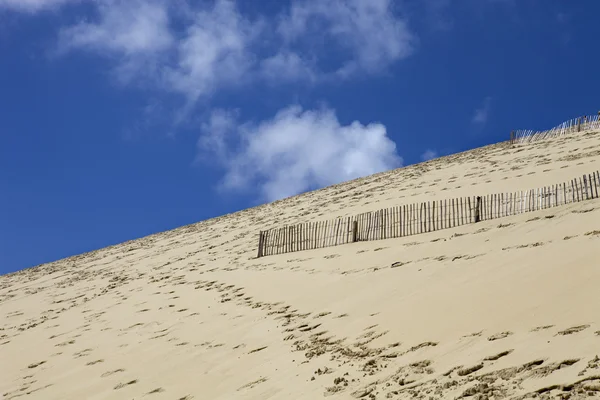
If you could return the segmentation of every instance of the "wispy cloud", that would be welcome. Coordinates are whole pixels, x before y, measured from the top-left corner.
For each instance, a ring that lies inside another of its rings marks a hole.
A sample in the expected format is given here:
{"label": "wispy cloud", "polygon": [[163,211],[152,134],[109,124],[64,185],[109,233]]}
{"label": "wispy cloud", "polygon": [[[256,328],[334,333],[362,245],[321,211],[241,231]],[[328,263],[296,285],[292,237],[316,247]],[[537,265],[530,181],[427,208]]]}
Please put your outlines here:
{"label": "wispy cloud", "polygon": [[[413,52],[416,40],[405,20],[395,14],[390,0],[334,0],[326,4],[315,0],[295,0],[275,17],[260,17],[252,19],[242,14],[234,0],[219,0],[195,7],[185,2],[185,13],[165,0],[133,0],[125,2],[114,0],[96,0],[97,17],[60,30],[58,47],[61,53],[77,50],[92,52],[103,56],[112,61],[117,78],[123,83],[139,82],[152,83],[161,89],[182,94],[192,103],[222,88],[234,88],[250,82],[314,82],[348,78],[363,74],[374,74],[384,71],[392,64],[408,56]],[[63,4],[69,0],[52,0],[57,4]],[[266,27],[278,25],[275,33]],[[324,35],[327,39],[327,47],[322,46]]]}
{"label": "wispy cloud", "polygon": [[409,56],[413,52],[416,41],[405,20],[394,14],[391,0],[333,0],[326,2],[315,0],[295,0],[288,13],[280,18],[278,30],[283,37],[287,45],[296,48],[312,47],[316,43],[322,43],[324,35],[327,39],[327,45],[333,44],[346,54],[332,70],[339,76],[346,77],[359,73],[379,73],[394,62]]}
{"label": "wispy cloud", "polygon": [[480,107],[476,109],[472,118],[472,123],[476,125],[481,126],[485,125],[488,121],[490,115],[491,109],[491,104],[492,98],[488,96],[484,99],[483,103]]}
{"label": "wispy cloud", "polygon": [[235,112],[215,111],[206,125],[199,142],[199,148],[202,158],[215,157],[215,161],[225,170],[221,188],[225,190],[237,190],[258,189],[263,199],[271,201],[294,195],[310,189],[326,186],[401,166],[403,159],[397,155],[395,143],[388,137],[385,126],[378,123],[364,125],[357,121],[345,126],[339,122],[334,111],[330,109],[304,110],[298,106],[291,106],[281,110],[271,119],[256,124],[251,122],[239,123]]}
{"label": "wispy cloud", "polygon": [[303,59],[301,55],[292,51],[286,50],[282,50],[276,54],[261,61],[260,69],[262,76],[266,82],[272,83],[289,82],[315,82],[320,79],[319,74],[315,65],[314,60]]}
{"label": "wispy cloud", "polygon": [[430,149],[427,149],[421,156],[421,160],[424,161],[428,161],[434,159],[438,157],[438,152],[434,150]]}
{"label": "wispy cloud", "polygon": [[95,51],[102,53],[117,53],[126,56],[133,56],[139,54],[149,54],[164,50],[170,47],[174,40],[169,28],[169,18],[163,2],[157,1],[131,0],[127,2],[118,2],[110,0],[105,0],[97,3],[99,17],[95,23],[81,22],[73,26],[61,30],[59,38],[59,45],[65,51],[72,49],[81,49]]}
{"label": "wispy cloud", "polygon": [[168,88],[185,95],[192,101],[196,100],[200,97],[210,94],[219,87],[235,86],[243,81],[255,64],[255,56],[251,50],[251,46],[262,30],[260,21],[252,21],[241,15],[234,2],[226,0],[217,0],[212,8],[195,12],[192,24],[188,27],[184,37],[176,44],[176,60],[166,67],[165,82]]}

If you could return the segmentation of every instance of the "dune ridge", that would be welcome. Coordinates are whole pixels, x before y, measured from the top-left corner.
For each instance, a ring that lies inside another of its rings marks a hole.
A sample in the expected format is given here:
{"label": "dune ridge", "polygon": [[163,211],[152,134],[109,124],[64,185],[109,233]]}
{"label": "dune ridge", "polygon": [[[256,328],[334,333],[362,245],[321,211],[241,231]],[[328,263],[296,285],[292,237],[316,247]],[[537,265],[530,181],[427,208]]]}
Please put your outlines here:
{"label": "dune ridge", "polygon": [[587,398],[600,396],[600,302],[598,258],[600,239],[600,200],[591,200],[419,235],[256,258],[257,232],[284,225],[343,217],[395,205],[471,195],[475,191],[483,195],[551,185],[599,169],[600,135],[595,131],[515,147],[502,143],[367,177],[209,220],[0,277],[0,392],[4,399],[311,399],[327,397],[334,399],[471,399]]}

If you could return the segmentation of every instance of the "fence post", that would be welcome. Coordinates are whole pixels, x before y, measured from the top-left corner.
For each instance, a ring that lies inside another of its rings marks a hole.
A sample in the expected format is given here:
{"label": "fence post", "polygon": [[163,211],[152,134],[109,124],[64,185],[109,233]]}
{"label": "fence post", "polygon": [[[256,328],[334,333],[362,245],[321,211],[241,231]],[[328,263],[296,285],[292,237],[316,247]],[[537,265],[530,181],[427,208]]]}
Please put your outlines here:
{"label": "fence post", "polygon": [[262,257],[263,253],[263,242],[264,240],[263,231],[260,231],[259,234],[259,241],[257,258],[258,258]]}
{"label": "fence post", "polygon": [[511,131],[510,136],[510,144],[514,144],[515,140],[515,132],[513,131]]}
{"label": "fence post", "polygon": [[480,222],[481,218],[480,212],[481,208],[481,196],[477,196],[476,200],[475,215],[475,223],[476,223]]}
{"label": "fence post", "polygon": [[358,221],[354,220],[352,226],[352,241],[353,243],[357,241],[358,222]]}

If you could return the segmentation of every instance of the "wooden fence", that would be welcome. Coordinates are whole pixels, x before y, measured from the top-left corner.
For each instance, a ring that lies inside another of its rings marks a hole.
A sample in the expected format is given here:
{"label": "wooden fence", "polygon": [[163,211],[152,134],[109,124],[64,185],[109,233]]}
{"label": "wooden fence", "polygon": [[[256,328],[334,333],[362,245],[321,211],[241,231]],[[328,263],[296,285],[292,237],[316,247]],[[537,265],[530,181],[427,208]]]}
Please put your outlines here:
{"label": "wooden fence", "polygon": [[364,213],[354,216],[325,221],[304,223],[259,232],[258,257],[340,245],[354,242],[403,237],[446,229],[487,220],[495,219],[586,200],[599,198],[600,172],[595,172],[569,182],[526,191],[471,197],[466,197],[440,201],[430,201],[400,206]]}
{"label": "wooden fence", "polygon": [[549,130],[543,131],[523,130],[513,131],[511,134],[511,143],[530,143],[535,141],[553,138],[563,136],[569,133],[589,131],[600,129],[600,115],[591,115],[576,118],[569,120]]}

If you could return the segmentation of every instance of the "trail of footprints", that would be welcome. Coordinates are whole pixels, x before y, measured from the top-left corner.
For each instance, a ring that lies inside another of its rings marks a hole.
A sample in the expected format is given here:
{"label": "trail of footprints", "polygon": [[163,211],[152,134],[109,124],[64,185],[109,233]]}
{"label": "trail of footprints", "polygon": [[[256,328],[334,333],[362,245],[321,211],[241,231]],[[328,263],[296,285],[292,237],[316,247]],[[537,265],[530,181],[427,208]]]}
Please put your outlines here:
{"label": "trail of footprints", "polygon": [[[215,290],[221,294],[221,301],[234,301],[239,305],[263,310],[266,314],[281,322],[282,330],[282,339],[290,344],[292,351],[304,353],[303,363],[327,361],[327,365],[316,370],[310,380],[329,379],[331,384],[325,386],[324,395],[347,392],[353,397],[366,399],[387,398],[441,399],[450,398],[497,399],[510,397],[523,388],[522,384],[526,379],[543,377],[561,369],[574,367],[581,363],[581,359],[569,359],[558,362],[548,362],[544,359],[537,359],[523,365],[489,371],[497,361],[512,354],[515,349],[508,349],[485,357],[478,363],[466,366],[457,366],[443,373],[436,372],[434,363],[427,359],[401,366],[402,356],[425,348],[438,346],[436,342],[427,342],[402,350],[399,342],[384,347],[374,348],[368,345],[388,332],[376,330],[377,325],[370,326],[352,342],[345,338],[338,338],[324,329],[322,319],[343,317],[347,315],[334,316],[327,312],[315,313],[304,313],[280,302],[276,303],[257,302],[244,293],[244,289],[213,280],[195,281],[195,289]],[[517,398],[552,398],[558,394],[559,398],[574,398],[582,393],[586,396],[600,396],[600,363],[596,355],[580,373],[581,379],[568,385],[542,388]],[[556,335],[561,336],[578,334],[591,326],[581,325],[558,331]],[[488,336],[487,341],[499,341],[511,336],[512,332],[507,331]],[[546,331],[554,326],[535,327],[532,332]],[[251,388],[267,379],[248,383],[244,388]],[[583,376],[594,369],[599,375]],[[264,350],[267,346],[252,350],[248,354]],[[468,336],[474,337],[481,336],[480,331]]]}
{"label": "trail of footprints", "polygon": [[[282,339],[290,344],[291,350],[304,354],[303,363],[322,361],[327,358],[327,365],[317,369],[309,381],[327,379],[330,383],[324,387],[324,395],[345,392],[357,398],[397,398],[442,399],[461,391],[460,396],[477,398],[481,400],[508,397],[526,379],[548,375],[558,370],[578,366],[583,361],[574,359],[551,363],[541,359],[516,367],[480,374],[480,370],[513,353],[513,348],[488,356],[479,363],[468,366],[459,366],[440,375],[432,361],[424,360],[400,366],[402,356],[429,347],[436,347],[436,342],[426,342],[401,351],[399,342],[385,347],[373,348],[369,346],[372,341],[387,334],[371,326],[352,341],[330,334],[324,327],[329,319],[345,318],[347,314],[333,315],[328,312],[312,313],[303,313],[283,303],[263,303],[255,301],[245,293],[243,288],[212,280],[187,281],[171,272],[163,277],[161,287],[180,284],[194,285],[195,289],[218,292],[222,303],[233,301],[237,304],[265,311],[266,315],[282,322]],[[540,398],[554,398],[557,393],[577,395],[584,392],[586,396],[600,396],[600,380],[584,374],[591,372],[600,373],[597,357],[587,363],[580,373],[581,379],[566,386],[542,388],[528,395]],[[31,374],[17,389],[4,393],[5,399],[12,399],[44,389],[52,385],[34,387],[35,380]],[[72,353],[75,358],[91,358],[85,365],[90,367],[103,364],[104,360],[90,357],[93,349],[84,349]],[[90,310],[82,310],[87,323],[78,328],[85,331],[92,321],[98,321],[105,312],[90,313]],[[590,325],[580,325],[557,331],[556,336],[573,335],[585,331]],[[57,348],[67,348],[76,344],[76,338],[79,334],[55,343]],[[488,341],[500,340],[510,336],[512,332],[501,332],[487,337]],[[138,382],[134,379],[115,383],[114,390],[118,390]],[[168,328],[155,331],[151,339],[159,339],[170,334]],[[48,361],[42,360],[26,367],[32,371],[43,368]],[[268,380],[262,378],[237,390],[248,390]],[[99,376],[106,378],[125,371],[119,369],[104,372]],[[224,345],[207,342],[196,346],[211,348]],[[247,355],[266,350],[267,346],[248,350]],[[554,328],[551,326],[534,328],[534,332]],[[59,339],[67,333],[51,335],[50,339]],[[135,323],[123,330],[134,329],[143,324]],[[174,312],[185,312],[186,308],[179,308]],[[164,294],[171,295],[176,294],[173,290]],[[174,300],[178,296],[172,296],[166,300]],[[187,345],[185,341],[175,345]],[[163,392],[158,390],[146,394]],[[126,283],[119,279],[121,285]]]}

